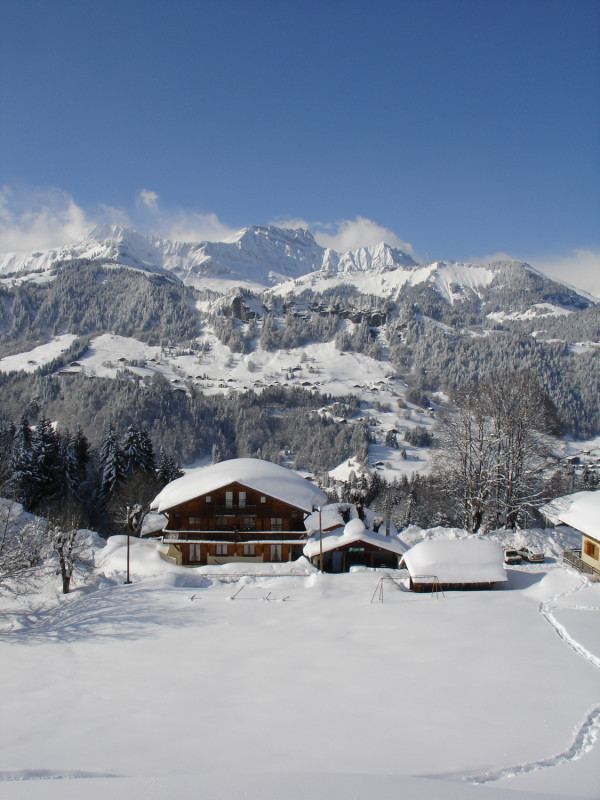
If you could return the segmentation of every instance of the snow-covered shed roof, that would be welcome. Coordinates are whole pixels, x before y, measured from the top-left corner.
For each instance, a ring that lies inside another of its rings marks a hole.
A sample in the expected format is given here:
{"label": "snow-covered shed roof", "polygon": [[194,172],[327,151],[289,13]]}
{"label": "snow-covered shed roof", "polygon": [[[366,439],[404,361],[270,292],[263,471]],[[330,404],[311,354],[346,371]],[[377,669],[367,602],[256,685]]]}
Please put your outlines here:
{"label": "snow-covered shed roof", "polygon": [[[347,502],[338,502],[336,503],[329,503],[321,508],[321,529],[324,531],[333,531],[338,528],[343,528],[345,524],[343,512],[350,513],[350,521],[359,518],[358,510],[355,504]],[[364,518],[365,528],[373,530],[379,522],[379,529],[382,533],[385,529],[385,521],[383,521],[381,516],[367,507],[363,507],[362,511]],[[317,510],[308,516],[305,522],[306,531],[319,531],[319,512]],[[394,524],[390,520],[390,534],[396,536],[398,532]]]}
{"label": "snow-covered shed roof", "polygon": [[540,511],[554,524],[565,524],[600,541],[600,490],[593,491],[583,491],[560,497],[541,507]]}
{"label": "snow-covered shed roof", "polygon": [[327,496],[310,482],[293,471],[270,462],[251,458],[241,458],[226,461],[192,470],[182,477],[168,484],[152,502],[151,507],[161,513],[203,495],[212,493],[232,483],[238,483],[250,489],[272,497],[309,513],[316,506],[324,505],[327,501]]}
{"label": "snow-covered shed roof", "polygon": [[[386,536],[366,528],[362,520],[356,518],[351,520],[343,527],[330,532],[323,533],[322,540],[322,551],[327,552],[352,544],[359,541],[368,544],[402,555],[404,550],[396,535]],[[303,553],[308,559],[320,554],[321,546],[319,534],[317,531],[308,541],[304,547]]]}
{"label": "snow-covered shed roof", "polygon": [[502,547],[495,541],[476,539],[462,539],[458,540],[428,540],[420,542],[407,551],[404,555],[403,560],[412,578],[419,576],[436,576],[441,584],[458,583],[486,583],[507,581],[507,574],[504,568],[504,557]]}

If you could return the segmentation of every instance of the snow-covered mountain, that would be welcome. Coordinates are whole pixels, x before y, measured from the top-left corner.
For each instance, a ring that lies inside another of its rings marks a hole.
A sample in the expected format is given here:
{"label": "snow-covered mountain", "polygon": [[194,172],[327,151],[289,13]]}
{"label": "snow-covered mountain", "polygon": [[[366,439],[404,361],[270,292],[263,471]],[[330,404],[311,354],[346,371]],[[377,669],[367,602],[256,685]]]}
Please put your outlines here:
{"label": "snow-covered mountain", "polygon": [[64,247],[45,251],[0,254],[0,275],[6,277],[12,275],[35,277],[52,271],[58,262],[84,258],[104,263],[116,264],[149,272],[168,272],[187,285],[224,292],[239,286],[259,290],[323,270],[326,274],[371,273],[416,267],[416,262],[408,255],[383,243],[341,254],[319,246],[308,230],[279,228],[272,226],[250,226],[221,242],[181,242],[168,240],[116,226],[100,225],[90,230],[83,240]]}
{"label": "snow-covered mountain", "polygon": [[[323,293],[341,286],[352,286],[362,294],[381,297],[397,302],[401,294],[412,287],[432,289],[451,305],[462,300],[482,297],[492,287],[503,292],[507,286],[511,295],[520,300],[515,306],[501,309],[507,313],[526,314],[553,313],[589,305],[588,297],[553,282],[521,261],[499,262],[483,265],[447,261],[419,264],[407,253],[383,243],[343,253],[320,247],[308,230],[260,226],[246,227],[222,242],[182,242],[163,239],[118,226],[100,225],[90,230],[82,240],[65,247],[42,251],[0,254],[0,281],[7,283],[27,281],[44,282],[52,276],[58,264],[80,259],[166,276],[183,285],[227,295],[241,288],[282,297],[297,296],[306,292]],[[530,305],[522,303],[534,276],[538,284],[547,282],[544,298],[531,294]]]}

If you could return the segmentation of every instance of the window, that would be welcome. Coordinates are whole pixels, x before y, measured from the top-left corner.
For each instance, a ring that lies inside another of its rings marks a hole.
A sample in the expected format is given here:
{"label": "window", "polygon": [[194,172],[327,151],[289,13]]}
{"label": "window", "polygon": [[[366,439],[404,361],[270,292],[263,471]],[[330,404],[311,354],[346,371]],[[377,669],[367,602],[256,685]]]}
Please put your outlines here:
{"label": "window", "polygon": [[231,508],[233,507],[233,492],[231,491],[227,491],[226,494],[226,507]]}
{"label": "window", "polygon": [[228,545],[226,544],[216,544],[215,549],[216,555],[228,555]]}
{"label": "window", "polygon": [[198,517],[190,517],[189,520],[189,524],[191,527],[200,526],[201,522],[202,522],[202,518]]}
{"label": "window", "polygon": [[282,545],[278,544],[279,545],[270,545],[270,558],[272,562],[281,562],[282,558]]}
{"label": "window", "polygon": [[206,503],[211,503],[211,495],[206,495],[205,499]]}
{"label": "window", "polygon": [[256,552],[256,546],[253,544],[244,544],[243,547],[243,555],[246,556],[255,556]]}
{"label": "window", "polygon": [[274,531],[282,531],[283,529],[283,522],[282,518],[271,518],[271,530]]}
{"label": "window", "polygon": [[201,544],[189,544],[189,563],[201,561]]}
{"label": "window", "polygon": [[261,496],[260,500],[261,504],[264,503],[266,503],[266,498],[265,496]]}
{"label": "window", "polygon": [[242,508],[246,506],[246,492],[244,491],[240,491],[239,494],[239,506],[242,507]]}
{"label": "window", "polygon": [[584,553],[588,556],[595,560],[599,560],[599,546],[594,543],[588,539],[584,539]]}

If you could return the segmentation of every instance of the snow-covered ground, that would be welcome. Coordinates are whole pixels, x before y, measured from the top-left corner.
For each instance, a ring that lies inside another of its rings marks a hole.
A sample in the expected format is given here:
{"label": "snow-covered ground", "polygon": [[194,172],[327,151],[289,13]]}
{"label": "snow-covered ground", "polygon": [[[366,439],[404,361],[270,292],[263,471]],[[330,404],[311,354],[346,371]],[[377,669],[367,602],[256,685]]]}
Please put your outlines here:
{"label": "snow-covered ground", "polygon": [[[493,592],[448,592],[444,597],[412,594],[384,579],[382,603],[374,592],[386,571],[363,570],[343,575],[319,575],[306,560],[265,568],[263,576],[241,576],[242,565],[185,569],[166,562],[155,543],[134,541],[131,556],[133,584],[124,586],[125,538],[115,536],[97,553],[95,573],[69,596],[59,597],[49,583],[36,597],[2,601],[0,643],[4,682],[0,752],[1,795],[8,800],[91,798],[292,798],[457,798],[598,797],[600,781],[597,734],[600,727],[600,586],[562,567],[555,557],[570,538],[561,530],[520,534],[533,544],[548,536],[546,564],[508,568],[508,581]],[[457,531],[411,529],[402,533],[408,545],[421,538],[454,538]]]}

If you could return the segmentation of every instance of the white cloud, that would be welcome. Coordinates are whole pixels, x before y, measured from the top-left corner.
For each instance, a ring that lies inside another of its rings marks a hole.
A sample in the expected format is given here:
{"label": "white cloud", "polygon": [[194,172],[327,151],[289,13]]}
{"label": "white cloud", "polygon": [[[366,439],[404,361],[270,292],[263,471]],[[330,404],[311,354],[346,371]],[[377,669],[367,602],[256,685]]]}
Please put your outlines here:
{"label": "white cloud", "polygon": [[158,205],[159,195],[154,191],[146,189],[141,189],[138,193],[136,200],[137,208],[144,207],[154,213],[158,212]]}
{"label": "white cloud", "polygon": [[556,279],[594,295],[600,297],[600,250],[574,249],[569,254],[562,256],[530,258],[526,261],[550,277]]}
{"label": "white cloud", "polygon": [[159,202],[159,196],[155,191],[144,188],[138,191],[136,199],[136,206],[142,214],[142,218],[138,222],[138,228],[146,232],[154,234],[167,239],[189,242],[206,241],[221,241],[237,231],[220,220],[214,212],[203,213],[192,210],[164,208]]}
{"label": "white cloud", "polygon": [[81,239],[91,224],[82,208],[76,204],[68,193],[56,188],[17,191],[5,186],[0,191],[0,252],[56,248]]}
{"label": "white cloud", "polygon": [[416,258],[412,246],[398,237],[394,232],[365,217],[358,216],[353,220],[341,220],[333,224],[312,223],[311,228],[316,240],[321,246],[330,248],[338,252],[344,252],[378,244],[384,242],[405,252]]}
{"label": "white cloud", "polygon": [[519,260],[504,251],[499,251],[494,253],[480,257],[471,257],[467,259],[467,263],[487,265],[499,261],[506,261]]}
{"label": "white cloud", "polygon": [[309,230],[311,229],[311,223],[302,218],[295,217],[291,218],[285,217],[276,217],[267,224],[282,228],[294,230],[300,229]]}
{"label": "white cloud", "polygon": [[167,214],[161,225],[164,234],[167,238],[179,241],[191,242],[204,241],[222,241],[236,232],[238,230],[223,222],[213,213],[200,213],[192,211],[180,211],[173,214]]}

